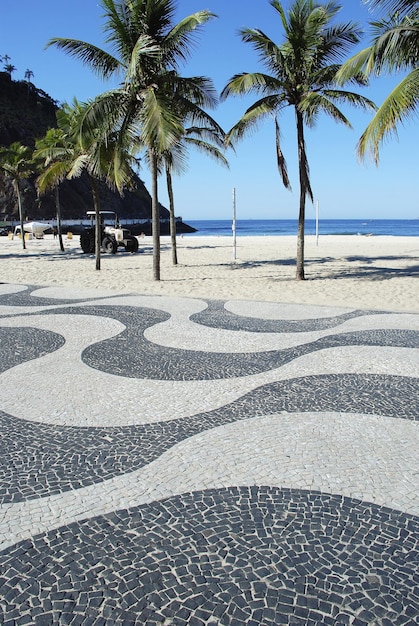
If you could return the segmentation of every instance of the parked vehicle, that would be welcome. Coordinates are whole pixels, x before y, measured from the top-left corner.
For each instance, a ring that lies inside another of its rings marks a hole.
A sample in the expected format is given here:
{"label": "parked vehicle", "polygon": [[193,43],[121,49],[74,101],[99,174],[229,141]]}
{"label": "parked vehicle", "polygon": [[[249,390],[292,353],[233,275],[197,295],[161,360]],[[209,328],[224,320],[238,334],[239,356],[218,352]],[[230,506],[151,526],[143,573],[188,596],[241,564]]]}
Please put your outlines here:
{"label": "parked vehicle", "polygon": [[[114,254],[117,252],[118,247],[124,247],[126,251],[134,253],[138,251],[139,244],[137,238],[132,235],[130,231],[120,226],[117,214],[111,211],[100,211],[101,246],[104,252]],[[91,224],[83,230],[80,236],[80,244],[84,253],[94,253],[95,249],[95,218],[96,214],[93,210],[86,213],[90,218]]]}

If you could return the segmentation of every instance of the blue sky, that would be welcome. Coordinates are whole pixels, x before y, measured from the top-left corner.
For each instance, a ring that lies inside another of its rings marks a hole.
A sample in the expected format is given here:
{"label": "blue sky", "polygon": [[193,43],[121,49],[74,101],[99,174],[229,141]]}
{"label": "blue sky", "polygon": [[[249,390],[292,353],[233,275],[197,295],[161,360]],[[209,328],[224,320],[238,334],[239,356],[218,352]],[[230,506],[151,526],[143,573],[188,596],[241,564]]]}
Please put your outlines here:
{"label": "blue sky", "polygon": [[[378,169],[370,160],[359,163],[355,150],[357,141],[372,115],[349,108],[344,110],[352,125],[352,130],[321,117],[315,128],[307,131],[306,138],[313,192],[322,218],[339,218],[382,219],[419,217],[418,146],[419,135],[417,120],[412,120],[398,130],[398,139],[392,138],[383,145]],[[232,189],[236,189],[237,219],[256,218],[297,218],[299,199],[295,126],[293,114],[289,111],[281,117],[282,145],[287,161],[293,189],[291,193],[283,188],[276,167],[274,129],[271,123],[265,122],[257,131],[237,145],[235,154],[229,154],[230,169],[226,169],[205,156],[190,152],[188,172],[174,179],[176,211],[185,221],[197,219],[230,219],[232,208]],[[9,55],[10,61],[17,69],[13,74],[14,80],[23,79],[27,68],[34,72],[33,82],[59,102],[70,101],[75,97],[84,101],[111,87],[96,77],[92,71],[57,49],[44,47],[51,37],[68,37],[85,40],[105,48],[102,9],[97,0],[37,0],[1,0],[0,55]],[[202,9],[207,9],[219,16],[206,25],[198,39],[192,56],[182,73],[186,75],[205,75],[211,77],[219,92],[236,72],[262,70],[252,47],[241,42],[237,32],[240,27],[258,27],[279,43],[282,34],[277,16],[267,0],[178,0],[178,19]],[[243,115],[251,99],[233,98],[222,103],[212,114],[226,131]],[[342,9],[338,17],[340,22],[359,21],[367,32],[371,12],[360,0],[341,0]],[[378,105],[401,77],[384,76],[373,80],[362,92]],[[167,207],[167,197],[163,178],[160,183],[160,199]],[[139,173],[150,190],[149,175],[146,167]],[[315,217],[315,207],[308,202],[307,217]],[[370,41],[366,32],[361,48]]]}

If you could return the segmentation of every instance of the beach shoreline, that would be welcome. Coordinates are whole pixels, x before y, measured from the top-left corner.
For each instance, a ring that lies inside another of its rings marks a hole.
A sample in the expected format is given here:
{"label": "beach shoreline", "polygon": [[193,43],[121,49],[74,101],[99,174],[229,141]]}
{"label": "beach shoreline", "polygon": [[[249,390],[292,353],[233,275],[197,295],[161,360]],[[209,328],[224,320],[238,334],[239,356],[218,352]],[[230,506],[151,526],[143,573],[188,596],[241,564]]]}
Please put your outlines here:
{"label": "beach shoreline", "polygon": [[43,239],[26,241],[27,250],[23,250],[21,240],[0,237],[0,281],[6,283],[113,291],[166,296],[189,297],[203,299],[240,300],[408,312],[419,312],[419,237],[349,235],[307,235],[305,241],[305,281],[295,281],[296,236],[279,235],[237,236],[235,249],[232,237],[218,236],[177,236],[178,266],[172,266],[170,237],[161,237],[161,281],[154,281],[152,277],[152,237],[139,237],[140,248],[137,254],[126,253],[121,247],[115,255],[102,254],[100,271],[96,271],[94,255],[83,254],[80,248],[78,235],[71,239],[64,235],[65,253],[60,252],[58,240],[47,234]]}

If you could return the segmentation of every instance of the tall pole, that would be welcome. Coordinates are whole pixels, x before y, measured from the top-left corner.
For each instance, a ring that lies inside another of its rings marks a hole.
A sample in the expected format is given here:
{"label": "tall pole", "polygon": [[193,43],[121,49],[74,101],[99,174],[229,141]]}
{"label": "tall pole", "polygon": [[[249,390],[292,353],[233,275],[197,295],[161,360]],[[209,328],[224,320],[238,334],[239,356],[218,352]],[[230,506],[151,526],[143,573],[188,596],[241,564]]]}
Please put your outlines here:
{"label": "tall pole", "polygon": [[233,243],[233,260],[236,260],[236,191],[234,187],[233,189],[233,219],[232,223]]}
{"label": "tall pole", "polygon": [[316,245],[318,245],[319,237],[319,203],[317,199],[316,204]]}

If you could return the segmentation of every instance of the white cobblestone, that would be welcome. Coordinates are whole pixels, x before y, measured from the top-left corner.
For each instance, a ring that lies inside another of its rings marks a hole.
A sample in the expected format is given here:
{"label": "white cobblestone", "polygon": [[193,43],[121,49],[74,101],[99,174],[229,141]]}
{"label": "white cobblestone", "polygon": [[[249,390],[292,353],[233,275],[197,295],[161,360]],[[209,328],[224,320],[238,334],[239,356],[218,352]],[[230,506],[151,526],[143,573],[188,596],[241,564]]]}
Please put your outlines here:
{"label": "white cobblestone", "polygon": [[85,488],[37,500],[0,507],[1,522],[0,527],[1,547],[5,547],[24,537],[91,516],[99,515],[120,508],[137,505],[178,494],[207,488],[250,485],[265,485],[301,489],[310,489],[347,496],[402,510],[415,515],[419,515],[419,502],[417,496],[419,485],[418,424],[406,420],[358,414],[319,413],[309,414],[270,415],[215,428],[178,444],[146,467],[133,473]]}

